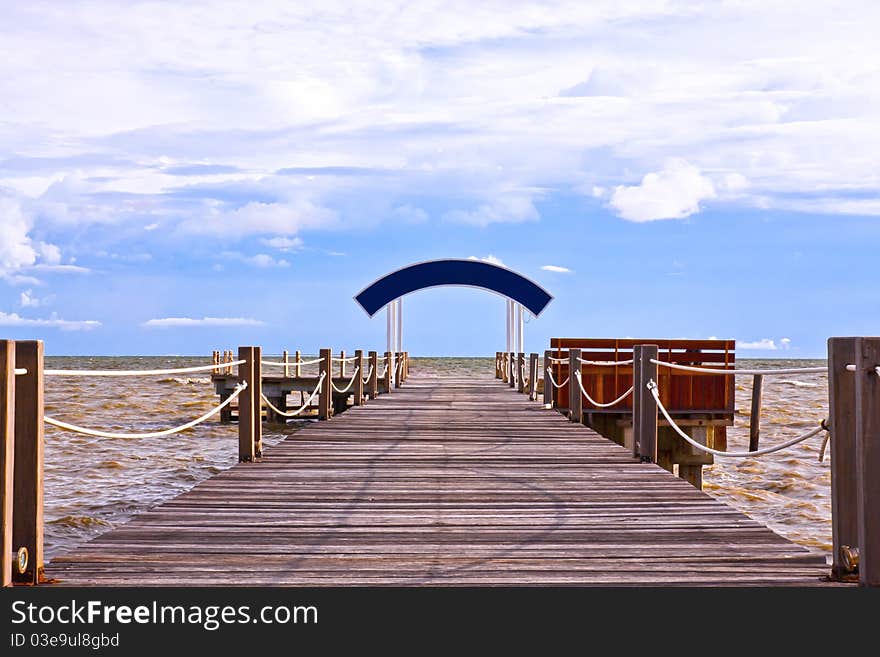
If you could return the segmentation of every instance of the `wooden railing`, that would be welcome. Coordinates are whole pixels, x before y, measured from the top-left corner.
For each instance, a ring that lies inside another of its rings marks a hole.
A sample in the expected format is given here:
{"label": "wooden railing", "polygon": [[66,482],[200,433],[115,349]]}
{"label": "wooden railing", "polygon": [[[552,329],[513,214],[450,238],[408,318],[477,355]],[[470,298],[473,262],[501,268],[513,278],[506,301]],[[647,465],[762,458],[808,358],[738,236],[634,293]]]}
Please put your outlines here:
{"label": "wooden railing", "polygon": [[[705,464],[706,452],[697,450],[672,433],[672,427],[658,418],[658,403],[650,392],[649,380],[678,428],[702,445],[725,453],[727,439],[713,441],[710,429],[733,423],[735,346],[733,341],[616,340],[554,339],[540,366],[538,353],[528,354],[528,375],[521,366],[527,354],[496,352],[496,377],[534,399],[542,386],[544,405],[567,415],[572,421],[589,425],[610,438],[631,448],[634,457],[670,469],[677,464],[679,475],[697,485],[700,481],[692,470]],[[830,432],[833,554],[832,577],[880,587],[880,337],[829,338],[828,345],[829,416],[821,425]],[[579,369],[586,389],[594,390],[598,402],[612,401],[632,387],[632,393],[609,409],[591,408],[571,374]],[[726,372],[682,372],[657,365],[664,362]],[[751,374],[754,382],[752,408],[760,412],[760,373]],[[634,361],[605,371],[600,366],[580,363],[577,359],[609,362]],[[750,423],[750,452],[757,451],[757,416]],[[629,425],[622,440],[619,432],[609,430],[608,418],[615,418],[614,426]]]}
{"label": "wooden railing", "polygon": [[[40,583],[44,566],[43,547],[43,462],[44,424],[51,421],[59,426],[58,420],[44,415],[44,375],[103,376],[153,375],[163,370],[129,371],[45,370],[42,341],[0,341],[0,488],[0,586]],[[211,364],[188,369],[209,369],[215,382],[228,378],[234,382],[238,404],[239,434],[238,446],[239,460],[243,462],[256,461],[262,454],[262,425],[265,381],[286,380],[302,376],[303,361],[280,367],[279,377],[267,376],[260,347],[247,346],[239,348],[235,359],[232,351],[214,351]],[[318,419],[330,419],[350,397],[355,405],[361,405],[405,381],[409,373],[409,356],[407,352],[384,354],[384,360],[392,365],[384,369],[384,378],[380,381],[378,352],[369,352],[368,359],[363,360],[363,351],[357,350],[352,360],[368,364],[370,376],[366,377],[357,366],[347,367],[349,361],[334,358],[330,349],[322,349],[315,384],[320,380],[320,390],[316,391]],[[211,413],[180,427],[167,430],[163,434],[180,431],[203,421],[222,409],[218,408]],[[91,430],[62,423],[66,429],[83,432]],[[113,437],[118,434],[91,433]]]}

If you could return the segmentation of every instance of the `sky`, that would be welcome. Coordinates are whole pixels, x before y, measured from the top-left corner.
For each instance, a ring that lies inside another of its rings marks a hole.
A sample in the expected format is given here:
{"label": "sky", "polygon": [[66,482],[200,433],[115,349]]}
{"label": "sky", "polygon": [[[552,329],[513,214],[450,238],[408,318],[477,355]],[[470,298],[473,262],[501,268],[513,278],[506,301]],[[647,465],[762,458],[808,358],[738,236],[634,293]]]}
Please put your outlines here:
{"label": "sky", "polygon": [[[173,2],[0,0],[0,338],[45,340],[47,354],[203,354],[253,343],[267,350],[385,349],[385,317],[368,318],[351,297],[384,273],[431,258],[473,257],[503,264],[537,281],[556,297],[544,313],[525,324],[525,350],[542,352],[551,337],[735,338],[741,357],[823,357],[828,336],[880,334],[880,291],[877,254],[880,238],[880,2],[757,1],[499,2]],[[504,348],[504,300],[480,290],[444,288],[418,292],[403,299],[404,347],[415,355],[487,355]]]}

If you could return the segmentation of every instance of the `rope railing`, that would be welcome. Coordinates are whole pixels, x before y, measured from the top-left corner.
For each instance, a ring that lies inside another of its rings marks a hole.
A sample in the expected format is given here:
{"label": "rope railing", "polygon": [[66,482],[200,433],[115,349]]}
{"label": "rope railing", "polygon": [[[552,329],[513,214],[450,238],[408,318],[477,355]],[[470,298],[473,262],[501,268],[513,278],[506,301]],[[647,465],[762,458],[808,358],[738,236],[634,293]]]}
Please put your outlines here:
{"label": "rope railing", "polygon": [[14,372],[13,370],[14,375],[18,376],[19,375],[26,375],[29,371],[25,368],[14,368]]}
{"label": "rope railing", "polygon": [[130,438],[150,438],[171,435],[193,427],[205,421],[222,410],[238,397],[247,386],[246,382],[240,382],[227,399],[207,413],[196,419],[179,426],[159,431],[140,433],[114,433],[91,429],[68,423],[44,415],[45,422],[58,428],[96,437],[125,439]]}
{"label": "rope railing", "polygon": [[606,408],[611,407],[621,402],[634,392],[634,386],[632,386],[618,398],[611,402],[606,403],[602,403],[595,400],[587,393],[583,385],[581,373],[579,372],[575,372],[575,376],[583,396],[593,405],[600,408]]}
{"label": "rope railing", "polygon": [[651,379],[647,384],[648,389],[656,402],[659,410],[670,426],[678,435],[691,445],[699,450],[721,457],[749,458],[779,451],[804,441],[824,431],[828,431],[827,419],[822,420],[817,427],[805,433],[776,445],[752,451],[742,452],[732,452],[717,450],[709,447],[698,442],[681,429],[672,418],[660,399],[658,385]]}
{"label": "rope railing", "polygon": [[569,358],[556,358],[548,355],[547,359],[551,362],[556,363],[560,363],[560,364],[569,362]]}
{"label": "rope railing", "polygon": [[565,379],[566,380],[558,384],[555,380],[552,373],[552,370],[549,366],[546,370],[549,379],[554,388],[560,388],[568,383],[570,379],[570,376]]}
{"label": "rope railing", "polygon": [[316,364],[321,362],[322,358],[317,358],[312,360],[304,361],[302,360],[298,362],[296,361],[283,362],[279,361],[270,361],[262,360],[260,361],[261,365],[276,367],[285,367],[306,366]]}
{"label": "rope railing", "polygon": [[728,369],[687,366],[654,359],[650,359],[650,362],[659,366],[664,366],[671,369],[700,373],[735,375],[764,375],[768,376],[777,375],[808,374],[827,373],[827,367],[817,367],[774,369],[767,370],[751,369]]}
{"label": "rope railing", "polygon": [[345,388],[341,389],[336,386],[335,382],[333,382],[331,376],[331,385],[334,391],[340,394],[347,392],[351,387],[358,376],[361,368],[357,366],[348,384]]}
{"label": "rope railing", "polygon": [[357,359],[356,355],[355,356],[343,358],[339,357],[331,357],[331,361],[334,362],[339,363],[344,362],[349,363],[347,362],[352,362]]}
{"label": "rope railing", "polygon": [[309,397],[302,406],[295,411],[283,411],[274,406],[270,400],[261,391],[261,397],[268,407],[277,414],[286,417],[294,417],[298,415],[308,408],[313,400],[319,393],[321,385],[326,376],[326,372],[321,374],[321,375],[315,388]]}
{"label": "rope railing", "polygon": [[578,362],[585,365],[608,367],[631,365],[634,363],[634,359],[630,359],[622,361],[597,361],[578,358]]}
{"label": "rope railing", "polygon": [[201,366],[166,369],[142,370],[81,370],[47,369],[43,372],[45,376],[85,376],[108,377],[147,376],[159,375],[180,374],[215,370],[245,364],[247,360],[239,360],[235,361]]}
{"label": "rope railing", "polygon": [[373,365],[371,364],[369,369],[367,375],[362,379],[365,384],[368,383],[373,373],[374,369]]}

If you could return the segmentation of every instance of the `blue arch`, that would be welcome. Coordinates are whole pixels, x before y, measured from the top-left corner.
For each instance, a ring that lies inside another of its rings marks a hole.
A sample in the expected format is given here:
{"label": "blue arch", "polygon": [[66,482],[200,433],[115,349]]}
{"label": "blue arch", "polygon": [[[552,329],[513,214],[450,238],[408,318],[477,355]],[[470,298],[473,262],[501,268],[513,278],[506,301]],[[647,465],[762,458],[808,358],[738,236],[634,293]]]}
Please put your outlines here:
{"label": "blue arch", "polygon": [[444,259],[413,264],[388,274],[369,285],[355,296],[355,300],[371,317],[387,304],[408,293],[431,287],[444,286],[467,286],[480,288],[497,293],[519,303],[537,317],[553,298],[548,292],[531,280],[507,268],[478,260]]}

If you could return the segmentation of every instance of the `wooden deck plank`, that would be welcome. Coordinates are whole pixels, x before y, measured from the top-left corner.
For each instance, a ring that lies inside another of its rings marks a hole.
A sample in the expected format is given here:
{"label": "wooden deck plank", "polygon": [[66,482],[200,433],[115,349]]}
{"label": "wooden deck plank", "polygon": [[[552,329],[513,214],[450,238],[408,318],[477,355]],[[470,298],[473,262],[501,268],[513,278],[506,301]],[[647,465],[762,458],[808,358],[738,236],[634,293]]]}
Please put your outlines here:
{"label": "wooden deck plank", "polygon": [[653,464],[638,463],[627,450],[541,406],[492,378],[435,377],[413,374],[403,387],[325,422],[313,423],[267,451],[262,462],[238,465],[56,559],[47,566],[47,575],[63,585],[156,586],[189,585],[628,585],[817,585],[827,575],[824,557],[793,544],[743,514],[697,490]]}

